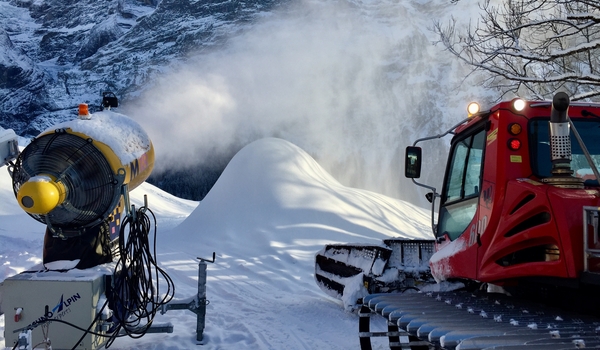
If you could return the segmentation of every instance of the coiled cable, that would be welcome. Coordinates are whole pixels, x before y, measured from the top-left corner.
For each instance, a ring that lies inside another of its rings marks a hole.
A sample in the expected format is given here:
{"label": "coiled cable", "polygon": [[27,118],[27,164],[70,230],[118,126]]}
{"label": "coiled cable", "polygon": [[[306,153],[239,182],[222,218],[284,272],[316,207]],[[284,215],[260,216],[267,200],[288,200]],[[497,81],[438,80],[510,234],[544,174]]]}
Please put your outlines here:
{"label": "coiled cable", "polygon": [[[122,223],[119,234],[119,256],[115,267],[113,285],[111,296],[111,306],[116,327],[106,345],[106,349],[111,345],[119,334],[124,333],[133,338],[141,338],[151,326],[155,316],[161,306],[172,300],[175,292],[174,283],[168,274],[158,266],[156,259],[156,218],[153,212],[146,207],[142,207],[132,214],[127,216]],[[151,249],[148,237],[154,222],[154,237],[153,246]],[[166,292],[161,296],[161,283],[166,285]],[[150,213],[153,218],[152,222],[146,213]]]}

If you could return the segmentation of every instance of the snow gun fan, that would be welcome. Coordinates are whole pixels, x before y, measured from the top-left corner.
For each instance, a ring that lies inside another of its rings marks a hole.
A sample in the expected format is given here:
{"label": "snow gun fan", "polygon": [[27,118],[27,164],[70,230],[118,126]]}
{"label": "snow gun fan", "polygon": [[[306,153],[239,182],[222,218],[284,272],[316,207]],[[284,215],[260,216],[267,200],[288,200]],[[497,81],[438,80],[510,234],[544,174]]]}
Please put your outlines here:
{"label": "snow gun fan", "polygon": [[20,206],[31,216],[48,227],[53,234],[62,237],[70,237],[84,234],[88,228],[96,226],[108,217],[115,207],[119,199],[124,176],[123,172],[115,174],[101,151],[93,145],[93,141],[58,129],[55,133],[43,135],[36,139],[20,154],[15,163],[13,175],[13,188]]}

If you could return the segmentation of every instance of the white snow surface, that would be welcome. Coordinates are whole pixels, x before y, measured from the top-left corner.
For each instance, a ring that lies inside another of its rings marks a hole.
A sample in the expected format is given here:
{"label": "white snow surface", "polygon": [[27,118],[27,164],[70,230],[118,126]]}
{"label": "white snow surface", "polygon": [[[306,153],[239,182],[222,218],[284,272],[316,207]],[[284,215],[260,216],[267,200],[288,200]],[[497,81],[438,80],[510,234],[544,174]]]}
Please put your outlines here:
{"label": "white snow surface", "polygon": [[101,142],[109,146],[124,165],[129,163],[140,157],[150,149],[151,142],[147,134],[141,126],[134,120],[122,114],[106,110],[89,115],[89,119],[75,119],[54,125],[42,133],[53,132],[58,129],[71,129],[72,131],[84,134],[96,141]]}
{"label": "white snow surface", "polygon": [[[200,203],[176,198],[144,182],[131,193],[132,202],[139,206],[147,193],[149,206],[158,217],[158,262],[174,280],[177,299],[189,298],[197,293],[197,257],[210,258],[216,251],[216,262],[208,265],[207,297],[210,302],[207,308],[204,346],[196,346],[195,315],[188,311],[170,311],[157,317],[156,322],[170,322],[175,326],[172,334],[148,334],[140,339],[120,338],[110,348],[119,349],[358,349],[358,315],[343,310],[341,301],[331,298],[319,289],[314,279],[314,255],[327,242],[380,244],[382,239],[389,237],[430,238],[428,211],[397,200],[370,192],[342,186],[328,174],[303,150],[283,139],[267,138],[250,143],[234,157],[208,195]],[[0,171],[0,280],[41,262],[44,226],[22,212],[15,200],[8,173]],[[0,345],[3,341],[4,316],[0,316]],[[374,343],[374,347],[384,349],[387,343]],[[381,331],[386,326],[381,318]]]}

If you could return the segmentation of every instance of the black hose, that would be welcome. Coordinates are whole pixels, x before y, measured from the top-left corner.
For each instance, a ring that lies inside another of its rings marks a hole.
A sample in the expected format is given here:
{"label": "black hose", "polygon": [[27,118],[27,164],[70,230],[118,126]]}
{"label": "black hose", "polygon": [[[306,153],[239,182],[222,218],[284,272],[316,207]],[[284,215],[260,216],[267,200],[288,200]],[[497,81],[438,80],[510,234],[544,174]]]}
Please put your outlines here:
{"label": "black hose", "polygon": [[[134,215],[127,216],[123,222],[119,234],[119,258],[115,267],[112,296],[110,296],[114,319],[116,320],[117,326],[106,345],[107,349],[113,342],[122,329],[131,338],[141,338],[151,326],[155,316],[161,306],[172,300],[175,290],[173,281],[164,270],[159,267],[156,261],[156,218],[151,210],[144,207],[136,211]],[[151,213],[154,224],[154,246],[151,250],[148,236],[151,230],[151,221],[146,212]],[[167,290],[161,298],[160,292],[160,281],[166,282]],[[124,234],[128,229],[127,239]]]}
{"label": "black hose", "polygon": [[108,304],[108,300],[107,299],[99,312],[98,311],[94,319],[79,339],[75,344],[71,350],[75,350],[79,345],[81,341],[85,338],[86,335],[90,334],[94,334],[91,330],[94,325],[100,318],[100,314],[101,316],[104,309],[105,309]]}

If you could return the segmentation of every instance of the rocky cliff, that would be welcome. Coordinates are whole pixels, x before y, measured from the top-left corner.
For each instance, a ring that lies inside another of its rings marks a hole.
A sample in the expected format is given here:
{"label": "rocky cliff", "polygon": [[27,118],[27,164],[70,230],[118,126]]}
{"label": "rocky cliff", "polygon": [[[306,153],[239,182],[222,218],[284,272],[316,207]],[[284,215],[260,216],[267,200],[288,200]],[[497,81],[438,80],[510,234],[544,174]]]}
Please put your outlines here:
{"label": "rocky cliff", "polygon": [[111,91],[125,101],[151,86],[154,77],[186,59],[188,55],[225,43],[227,38],[243,30],[260,12],[271,11],[282,0],[161,0],[108,0],[104,1],[86,0],[13,0],[0,2],[0,126],[12,129],[24,136],[32,136],[61,119],[72,118],[76,106],[83,101],[95,107],[100,104],[102,91]]}

